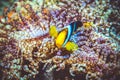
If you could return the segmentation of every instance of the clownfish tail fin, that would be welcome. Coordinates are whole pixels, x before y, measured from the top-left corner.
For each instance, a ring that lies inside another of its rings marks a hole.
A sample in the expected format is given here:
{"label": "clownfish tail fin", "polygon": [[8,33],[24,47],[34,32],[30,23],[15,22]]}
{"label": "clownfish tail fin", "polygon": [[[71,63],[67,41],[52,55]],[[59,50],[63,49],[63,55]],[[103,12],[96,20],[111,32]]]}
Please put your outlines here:
{"label": "clownfish tail fin", "polygon": [[78,45],[76,43],[72,42],[69,41],[68,43],[67,41],[67,45],[66,43],[65,48],[69,51],[74,51],[78,49]]}

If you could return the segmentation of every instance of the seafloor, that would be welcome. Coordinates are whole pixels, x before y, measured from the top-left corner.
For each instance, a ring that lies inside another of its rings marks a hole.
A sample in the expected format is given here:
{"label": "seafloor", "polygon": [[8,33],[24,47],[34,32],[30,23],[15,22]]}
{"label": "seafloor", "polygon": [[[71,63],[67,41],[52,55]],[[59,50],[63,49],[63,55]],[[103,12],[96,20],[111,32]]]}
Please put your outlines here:
{"label": "seafloor", "polygon": [[[120,80],[120,0],[8,0],[9,2],[1,0],[0,2],[1,4],[0,9],[2,12],[0,18],[0,80]],[[73,41],[78,45],[78,49],[71,51],[68,50],[64,47],[58,48],[55,43],[56,39],[49,34],[50,26],[55,26],[59,32],[71,23],[76,21],[80,21],[87,24],[80,27],[76,31],[73,35],[72,33],[69,41]],[[10,3],[10,7],[2,7],[3,2],[7,6],[7,3]]]}

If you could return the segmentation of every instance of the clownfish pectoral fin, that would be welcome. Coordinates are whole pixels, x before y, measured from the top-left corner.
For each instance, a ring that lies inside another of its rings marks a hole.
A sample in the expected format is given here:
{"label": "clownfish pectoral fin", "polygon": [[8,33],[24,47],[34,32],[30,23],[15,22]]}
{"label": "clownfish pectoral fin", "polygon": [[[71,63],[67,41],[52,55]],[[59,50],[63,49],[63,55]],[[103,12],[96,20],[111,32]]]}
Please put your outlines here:
{"label": "clownfish pectoral fin", "polygon": [[67,45],[66,43],[65,48],[69,51],[74,51],[78,49],[78,45],[76,43],[72,42],[69,41],[68,43],[67,41]]}
{"label": "clownfish pectoral fin", "polygon": [[56,26],[50,26],[50,31],[49,29],[50,36],[55,37],[55,39],[58,35],[58,32],[56,28]]}

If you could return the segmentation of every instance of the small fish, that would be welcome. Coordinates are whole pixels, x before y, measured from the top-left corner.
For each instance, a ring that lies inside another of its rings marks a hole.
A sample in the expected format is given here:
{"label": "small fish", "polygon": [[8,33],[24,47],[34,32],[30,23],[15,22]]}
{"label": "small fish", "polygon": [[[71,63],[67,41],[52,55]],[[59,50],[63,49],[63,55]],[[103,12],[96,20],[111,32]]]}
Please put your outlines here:
{"label": "small fish", "polygon": [[13,21],[12,20],[13,14],[16,12],[13,11],[11,11],[7,13],[8,21],[9,22]]}
{"label": "small fish", "polygon": [[49,14],[49,10],[46,8],[44,8],[43,11],[44,14]]}
{"label": "small fish", "polygon": [[11,18],[15,12],[13,11],[11,11],[7,14],[8,18]]}
{"label": "small fish", "polygon": [[82,22],[81,21],[77,21],[75,22],[74,22],[65,27],[63,30],[58,33],[58,32],[55,26],[51,26],[50,29],[50,35],[56,38],[55,42],[57,47],[59,48],[64,47],[69,51],[73,51],[78,48],[77,44],[73,42],[70,42],[69,40],[72,34],[74,34],[76,32],[77,28],[82,26]]}
{"label": "small fish", "polygon": [[83,26],[85,29],[90,29],[93,24],[93,22],[85,22],[84,21]]}

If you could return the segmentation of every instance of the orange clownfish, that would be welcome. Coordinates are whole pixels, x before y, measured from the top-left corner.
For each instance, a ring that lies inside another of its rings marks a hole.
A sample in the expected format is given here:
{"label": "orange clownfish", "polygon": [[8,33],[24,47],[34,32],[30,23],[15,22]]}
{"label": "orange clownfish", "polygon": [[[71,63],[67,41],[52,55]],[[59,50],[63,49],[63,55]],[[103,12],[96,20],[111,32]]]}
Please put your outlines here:
{"label": "orange clownfish", "polygon": [[69,40],[71,36],[77,29],[77,28],[82,26],[83,25],[81,21],[78,21],[74,22],[65,27],[64,29],[59,32],[57,30],[55,26],[51,26],[50,29],[50,35],[56,39],[55,42],[57,47],[60,48],[65,47],[68,51],[72,51],[77,50],[78,46],[76,43],[69,41]]}

